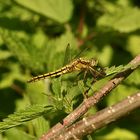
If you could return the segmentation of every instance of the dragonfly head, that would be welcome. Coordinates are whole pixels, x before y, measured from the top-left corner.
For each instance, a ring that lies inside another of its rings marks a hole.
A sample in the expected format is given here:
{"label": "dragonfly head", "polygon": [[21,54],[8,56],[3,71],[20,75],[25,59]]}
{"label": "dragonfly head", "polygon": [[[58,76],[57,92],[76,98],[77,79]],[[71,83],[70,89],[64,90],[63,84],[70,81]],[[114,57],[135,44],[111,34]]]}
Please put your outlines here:
{"label": "dragonfly head", "polygon": [[91,66],[97,66],[98,62],[98,60],[97,60],[93,58],[92,58],[90,62],[91,64]]}

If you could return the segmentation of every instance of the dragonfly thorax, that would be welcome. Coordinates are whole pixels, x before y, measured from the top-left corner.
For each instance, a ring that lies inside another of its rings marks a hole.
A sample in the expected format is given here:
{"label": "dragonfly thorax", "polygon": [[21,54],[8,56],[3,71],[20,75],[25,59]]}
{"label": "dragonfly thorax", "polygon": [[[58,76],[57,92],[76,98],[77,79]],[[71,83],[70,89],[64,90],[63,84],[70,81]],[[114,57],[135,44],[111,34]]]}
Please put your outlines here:
{"label": "dragonfly thorax", "polygon": [[83,58],[80,58],[75,61],[74,62],[74,66],[75,70],[89,69],[91,68],[89,67],[93,67],[96,66],[98,62],[94,59],[92,59],[88,60]]}
{"label": "dragonfly thorax", "polygon": [[98,62],[97,60],[92,58],[91,60],[90,58],[90,63],[91,67],[97,66]]}

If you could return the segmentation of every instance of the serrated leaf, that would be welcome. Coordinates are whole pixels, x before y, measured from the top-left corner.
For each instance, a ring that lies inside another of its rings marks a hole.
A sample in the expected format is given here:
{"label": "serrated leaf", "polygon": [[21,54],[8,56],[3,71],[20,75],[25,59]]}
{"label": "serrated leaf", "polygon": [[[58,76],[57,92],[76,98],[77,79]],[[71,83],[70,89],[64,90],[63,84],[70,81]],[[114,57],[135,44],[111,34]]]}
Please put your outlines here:
{"label": "serrated leaf", "polygon": [[35,11],[35,12],[50,18],[57,21],[58,22],[63,23],[68,21],[71,17],[73,8],[72,1],[70,0],[35,0],[37,1],[32,0],[28,1],[29,0],[20,1],[22,0],[14,0],[21,5],[34,11]]}
{"label": "serrated leaf", "polygon": [[124,68],[124,66],[122,65],[119,66],[115,67],[117,66],[113,66],[109,68],[105,68],[105,70],[106,76],[116,73],[117,73],[123,70]]}
{"label": "serrated leaf", "polygon": [[35,132],[37,136],[38,137],[39,137],[48,130],[50,126],[49,121],[47,121],[44,117],[40,117],[32,121],[34,125]]}
{"label": "serrated leaf", "polygon": [[4,119],[3,122],[0,122],[0,132],[2,132],[6,130],[15,126],[17,126],[27,121],[32,120],[46,113],[46,112],[50,112],[48,111],[52,110],[52,106],[38,105],[34,105],[32,106],[31,106],[27,108],[24,110],[16,112],[15,113],[8,116],[8,118]]}
{"label": "serrated leaf", "polygon": [[84,94],[85,87],[84,89],[85,84],[84,84],[83,80],[79,80],[81,81],[78,81],[78,86],[82,94],[83,92]]}
{"label": "serrated leaf", "polygon": [[61,91],[61,85],[62,87],[61,82],[61,76],[60,78],[52,79],[52,89],[54,94],[59,98],[61,98],[61,93],[60,95]]}
{"label": "serrated leaf", "polygon": [[111,13],[107,13],[100,17],[97,23],[99,27],[100,26],[103,26],[113,28],[115,30],[120,31],[118,32],[123,32],[128,33],[134,31],[138,29],[140,29],[140,10],[137,8],[132,8],[128,7],[130,8],[120,8],[116,10],[117,11]]}
{"label": "serrated leaf", "polygon": [[42,65],[46,62],[45,55],[42,55],[42,51],[44,53],[46,53],[46,49],[48,51],[44,46],[43,50],[42,48],[38,48],[32,44],[27,43],[27,40],[22,41],[24,40],[20,38],[19,38],[18,34],[17,34],[14,32],[8,31],[10,30],[5,30],[1,29],[0,32],[5,43],[8,47],[12,54],[19,60],[21,64],[35,71],[43,71],[44,69],[44,65]]}
{"label": "serrated leaf", "polygon": [[31,102],[34,104],[45,104],[49,105],[51,103],[47,101],[49,100],[48,97],[44,94],[42,93],[46,92],[44,93],[49,93],[48,87],[49,85],[49,81],[47,81],[48,79],[45,80],[45,81],[41,81],[33,83],[28,84],[27,87],[26,92],[27,92]]}
{"label": "serrated leaf", "polygon": [[128,69],[132,69],[132,70],[140,66],[140,62],[138,63],[132,64],[128,64],[124,66],[122,65],[116,66],[118,67],[114,66],[113,66],[109,68],[105,67],[107,68],[103,68],[105,69],[106,76],[108,76],[112,74],[117,73],[124,71]]}

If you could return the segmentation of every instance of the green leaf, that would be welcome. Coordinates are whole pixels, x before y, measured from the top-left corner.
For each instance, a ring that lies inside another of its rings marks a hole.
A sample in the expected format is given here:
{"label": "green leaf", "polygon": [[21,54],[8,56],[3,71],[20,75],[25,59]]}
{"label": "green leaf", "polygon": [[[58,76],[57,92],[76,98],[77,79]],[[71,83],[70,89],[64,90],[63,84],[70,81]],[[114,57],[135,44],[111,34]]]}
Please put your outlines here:
{"label": "green leaf", "polygon": [[33,135],[28,134],[25,132],[17,128],[11,128],[13,129],[9,129],[9,130],[5,132],[6,138],[9,140],[22,140],[20,139],[25,140],[36,140],[36,137],[32,136]]}
{"label": "green leaf", "polygon": [[106,76],[116,73],[117,73],[123,70],[124,68],[124,66],[122,65],[119,66],[115,67],[117,66],[113,66],[109,68],[105,68],[106,70],[105,69]]}
{"label": "green leaf", "polygon": [[0,51],[0,60],[3,60],[8,58],[12,55],[9,51],[1,50]]}
{"label": "green leaf", "polygon": [[138,35],[132,35],[130,36],[129,36],[128,41],[127,45],[128,44],[126,49],[134,56],[138,55],[139,53],[140,55],[140,36]]}
{"label": "green leaf", "polygon": [[58,22],[62,23],[66,22],[71,18],[73,7],[72,1],[70,0],[34,0],[36,1],[32,0],[28,1],[29,0],[20,1],[22,0],[15,0],[17,3],[38,13],[52,19],[57,21]]}
{"label": "green leaf", "polygon": [[32,122],[34,126],[35,132],[37,136],[38,137],[39,137],[49,129],[50,127],[49,121],[47,121],[44,117],[40,117],[38,118],[33,120]]}
{"label": "green leaf", "polygon": [[127,33],[140,29],[140,10],[137,8],[121,8],[123,7],[120,8],[115,11],[111,13],[107,13],[100,17],[97,22],[98,26],[102,26],[112,28],[115,30],[120,31],[118,32],[123,32]]}
{"label": "green leaf", "polygon": [[139,89],[139,83],[140,85],[139,78],[139,71],[138,67],[140,66],[140,63],[136,63],[134,64],[128,64],[125,66],[121,65],[117,67],[114,67],[114,66],[110,68],[107,68],[106,70],[106,74],[109,75],[115,73],[123,72],[124,71],[128,69],[132,69],[132,70],[136,68],[138,68],[122,83],[124,84],[121,84],[114,90],[112,94],[111,93],[107,101],[109,106],[110,105],[111,105],[123,99],[127,96],[132,94],[133,93],[138,91]]}
{"label": "green leaf", "polygon": [[127,79],[127,84],[132,85],[132,87],[137,87],[139,91],[140,79],[139,81],[140,73],[140,68],[136,69]]}
{"label": "green leaf", "polygon": [[48,98],[46,94],[45,96],[45,93],[49,94],[49,82],[47,78],[44,82],[43,80],[41,81],[40,81],[32,83],[28,83],[27,86],[26,91],[29,97],[32,104],[45,104],[50,105],[49,99]]}
{"label": "green leaf", "polygon": [[60,78],[52,79],[52,87],[53,93],[54,93],[56,97],[61,98],[61,87],[62,85],[61,80],[61,76]]}
{"label": "green leaf", "polygon": [[44,61],[46,62],[45,56],[41,54],[43,53],[41,52],[47,53],[46,52],[46,48],[44,46],[44,50],[42,51],[42,48],[38,48],[32,44],[29,44],[27,41],[27,39],[21,39],[18,34],[19,33],[8,31],[10,30],[5,30],[1,29],[0,32],[1,35],[3,40],[8,47],[12,54],[16,57],[17,57],[21,64],[35,71],[43,71],[44,69],[44,65],[43,67]]}
{"label": "green leaf", "polygon": [[[138,89],[136,87],[129,85],[128,86],[124,84],[122,85],[120,85],[115,89],[114,90],[110,95],[108,98],[107,103],[109,106],[114,104],[124,99],[128,96],[133,94],[134,93],[138,91]],[[127,84],[127,80],[125,83]]]}
{"label": "green leaf", "polygon": [[106,135],[103,139],[113,139],[111,140],[116,139],[123,140],[126,139],[124,140],[128,139],[137,140],[138,138],[138,136],[134,133],[131,131],[124,129],[117,128],[115,129],[110,133]]}
{"label": "green leaf", "polygon": [[25,77],[23,77],[23,75],[21,71],[20,72],[20,68],[18,64],[15,64],[13,63],[8,65],[9,71],[10,72],[3,73],[1,82],[0,83],[0,88],[4,88],[8,87],[12,85],[14,80],[15,80],[25,81]]}
{"label": "green leaf", "polygon": [[68,44],[69,43],[71,47],[70,49],[75,49],[76,45],[77,47],[77,42],[75,37],[73,33],[70,31],[68,30],[59,37],[55,39],[51,40],[50,39],[50,43],[52,43],[52,45],[56,46],[56,50],[55,51],[61,52],[62,50],[64,53]]}
{"label": "green leaf", "polygon": [[[100,56],[99,59],[99,63],[100,61],[103,66],[107,66],[111,60],[112,59],[113,51],[110,45],[105,45],[102,50],[101,52],[98,52],[98,56]],[[100,41],[99,40],[99,42],[100,42]]]}
{"label": "green leaf", "polygon": [[112,74],[117,73],[124,71],[128,69],[134,69],[140,66],[140,62],[133,64],[128,64],[124,66],[122,65],[116,66],[118,67],[114,66],[113,66],[109,68],[108,67],[104,68],[105,70],[106,76],[108,76]]}
{"label": "green leaf", "polygon": [[31,106],[27,108],[24,110],[16,112],[15,113],[8,116],[8,118],[4,119],[3,122],[0,122],[0,132],[2,132],[6,130],[15,126],[17,126],[27,121],[32,120],[40,116],[41,116],[47,112],[50,112],[48,111],[52,110],[52,106],[38,105],[33,105],[35,106]]}

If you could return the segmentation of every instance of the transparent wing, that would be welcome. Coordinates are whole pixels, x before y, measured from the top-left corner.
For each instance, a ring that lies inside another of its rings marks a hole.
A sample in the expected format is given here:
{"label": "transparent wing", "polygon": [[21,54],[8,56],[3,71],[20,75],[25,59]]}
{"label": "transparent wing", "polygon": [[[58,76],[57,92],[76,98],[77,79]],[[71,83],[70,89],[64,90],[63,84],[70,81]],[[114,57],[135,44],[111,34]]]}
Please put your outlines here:
{"label": "transparent wing", "polygon": [[70,62],[72,60],[71,55],[71,48],[69,42],[67,46],[68,47],[66,47],[64,59],[63,66],[64,66]]}
{"label": "transparent wing", "polygon": [[86,48],[82,48],[79,53],[77,53],[73,59],[80,58],[82,55],[83,57],[84,52],[85,54],[89,48],[87,46]]}

